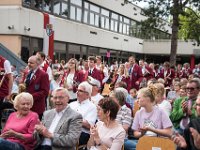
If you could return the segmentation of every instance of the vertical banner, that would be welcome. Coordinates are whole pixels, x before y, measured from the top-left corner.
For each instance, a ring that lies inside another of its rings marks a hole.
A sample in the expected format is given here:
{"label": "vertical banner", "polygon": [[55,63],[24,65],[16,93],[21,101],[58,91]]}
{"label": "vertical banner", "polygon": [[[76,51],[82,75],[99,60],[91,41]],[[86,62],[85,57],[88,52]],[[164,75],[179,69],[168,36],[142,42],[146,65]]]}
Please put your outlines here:
{"label": "vertical banner", "polygon": [[195,68],[195,55],[191,55],[190,60],[190,68],[193,69]]}
{"label": "vertical banner", "polygon": [[54,45],[54,31],[53,27],[54,21],[55,20],[53,16],[46,13],[43,13],[44,17],[44,26],[43,33],[44,31],[43,44],[43,52],[44,52],[46,56],[49,56],[53,61]]}

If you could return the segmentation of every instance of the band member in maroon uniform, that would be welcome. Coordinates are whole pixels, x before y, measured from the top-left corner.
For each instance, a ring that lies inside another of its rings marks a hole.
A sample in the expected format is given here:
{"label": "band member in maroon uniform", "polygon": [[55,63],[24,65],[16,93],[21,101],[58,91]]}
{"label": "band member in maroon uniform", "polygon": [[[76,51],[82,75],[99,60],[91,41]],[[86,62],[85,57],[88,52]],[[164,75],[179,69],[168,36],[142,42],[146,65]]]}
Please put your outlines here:
{"label": "band member in maroon uniform", "polygon": [[165,87],[171,86],[172,82],[173,78],[174,80],[175,74],[174,70],[170,68],[170,66],[169,62],[164,62],[164,69],[162,71],[162,76],[161,74],[162,77],[165,81]]}
{"label": "band member in maroon uniform", "polygon": [[[7,99],[11,99],[8,97],[10,97],[13,83],[13,77],[12,75],[10,62],[4,58],[5,57],[0,56],[0,122],[1,120],[1,109],[2,111],[1,107],[3,102],[5,98]],[[1,127],[1,122],[0,124],[0,129]]]}
{"label": "band member in maroon uniform", "polygon": [[94,56],[89,56],[88,59],[88,63],[89,69],[87,73],[86,72],[86,77],[90,76],[94,78],[95,79],[99,80],[100,82],[101,83],[102,83],[102,79],[101,72],[97,69],[96,69],[95,65],[96,61],[96,57]]}
{"label": "band member in maroon uniform", "polygon": [[45,112],[45,100],[48,95],[50,86],[49,83],[49,81],[48,74],[44,72],[44,71],[40,69],[39,64],[40,66],[40,62],[37,56],[31,56],[28,60],[29,73],[28,74],[26,78],[25,85],[26,83],[26,88],[27,92],[31,93],[34,99],[34,103],[32,108],[31,110],[38,113],[38,114],[41,120],[44,110]]}
{"label": "band member in maroon uniform", "polygon": [[78,86],[81,82],[85,81],[85,76],[84,78],[85,74],[84,75],[83,70],[78,70],[78,62],[75,58],[71,58],[68,62],[67,65],[68,63],[68,69],[69,69],[67,73],[66,71],[65,81],[69,94],[69,103],[77,100],[77,94],[76,94]]}
{"label": "band member in maroon uniform", "polygon": [[142,80],[143,76],[141,68],[140,68],[136,62],[135,58],[134,56],[130,56],[129,59],[129,61],[130,67],[128,71],[129,73],[131,84],[131,88],[136,88],[138,91],[140,83]]}

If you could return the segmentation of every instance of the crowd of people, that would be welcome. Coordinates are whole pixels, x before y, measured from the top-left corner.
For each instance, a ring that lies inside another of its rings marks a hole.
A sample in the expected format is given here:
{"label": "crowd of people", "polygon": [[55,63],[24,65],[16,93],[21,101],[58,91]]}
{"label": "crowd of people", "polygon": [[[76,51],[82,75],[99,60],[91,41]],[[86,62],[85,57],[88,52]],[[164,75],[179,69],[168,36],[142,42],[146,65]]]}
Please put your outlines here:
{"label": "crowd of people", "polygon": [[20,72],[17,72],[15,67],[5,58],[0,55],[0,118],[1,120],[4,109],[11,109],[15,111],[5,118],[5,124],[1,131],[0,138],[0,149],[15,150],[62,150],[66,149],[73,150],[77,149],[102,150],[121,150],[122,146],[126,150],[135,150],[139,139],[143,136],[157,136],[169,138],[177,145],[177,149],[184,150],[196,150],[200,149],[200,97],[199,93],[200,89],[200,63],[192,69],[188,63],[171,66],[169,62],[165,62],[161,64],[148,63],[141,59],[137,62],[135,56],[130,56],[126,62],[122,63],[114,62],[109,66],[102,60],[101,56],[89,56],[87,60],[71,58],[66,63],[63,59],[60,63],[56,59],[53,63],[43,52],[38,52],[28,59],[28,66],[24,68],[20,68]]}

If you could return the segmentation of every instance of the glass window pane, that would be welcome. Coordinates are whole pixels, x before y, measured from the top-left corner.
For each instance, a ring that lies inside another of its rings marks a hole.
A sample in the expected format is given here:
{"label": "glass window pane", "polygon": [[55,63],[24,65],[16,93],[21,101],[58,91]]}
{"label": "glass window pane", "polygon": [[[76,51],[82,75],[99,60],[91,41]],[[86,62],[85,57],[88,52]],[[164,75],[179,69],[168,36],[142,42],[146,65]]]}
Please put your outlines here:
{"label": "glass window pane", "polygon": [[118,29],[118,24],[116,20],[115,23],[115,29],[113,29],[117,32],[118,31],[117,27]]}
{"label": "glass window pane", "polygon": [[90,24],[93,25],[94,25],[94,13],[91,13],[90,11]]}
{"label": "glass window pane", "polygon": [[87,9],[89,9],[89,4],[86,2],[84,2],[84,7]]}
{"label": "glass window pane", "polygon": [[130,24],[130,19],[126,18],[124,18],[124,23]]}
{"label": "glass window pane", "polygon": [[81,21],[81,20],[82,16],[81,18],[82,14],[82,10],[79,8],[77,8],[77,20],[80,21]]}
{"label": "glass window pane", "polygon": [[108,29],[109,29],[109,18],[106,18],[105,28]]}
{"label": "glass window pane", "polygon": [[114,31],[114,22],[115,21],[111,20],[111,30]]}
{"label": "glass window pane", "polygon": [[95,26],[99,26],[99,15],[95,14]]}
{"label": "glass window pane", "polygon": [[119,32],[122,33],[123,25],[122,23],[119,23]]}
{"label": "glass window pane", "polygon": [[129,25],[125,26],[128,27],[126,29],[127,33],[125,34],[129,35],[129,31],[130,27]]}
{"label": "glass window pane", "polygon": [[53,8],[54,12],[52,13],[59,15],[60,13],[60,2],[54,2]]}
{"label": "glass window pane", "polygon": [[67,17],[68,15],[68,5],[66,3],[62,3],[62,7],[61,14],[62,16]]}
{"label": "glass window pane", "polygon": [[84,21],[83,19],[84,23],[88,23],[88,11],[85,10],[84,13]]}
{"label": "glass window pane", "polygon": [[109,11],[104,9],[101,9],[101,14],[105,16],[109,17]]}
{"label": "glass window pane", "polygon": [[81,6],[82,8],[82,0],[71,0],[71,3],[77,5],[77,6]]}
{"label": "glass window pane", "polygon": [[70,8],[70,18],[75,20],[75,8],[76,7],[72,6]]}
{"label": "glass window pane", "polygon": [[101,27],[104,28],[105,28],[105,17],[101,17]]}
{"label": "glass window pane", "polygon": [[126,24],[123,24],[123,34],[126,34]]}
{"label": "glass window pane", "polygon": [[118,15],[114,13],[113,12],[111,18],[118,20]]}
{"label": "glass window pane", "polygon": [[49,12],[51,11],[51,1],[53,0],[47,0],[49,1],[44,0],[43,6],[43,10]]}
{"label": "glass window pane", "polygon": [[90,10],[95,12],[99,13],[100,9],[100,8],[94,5],[90,4]]}

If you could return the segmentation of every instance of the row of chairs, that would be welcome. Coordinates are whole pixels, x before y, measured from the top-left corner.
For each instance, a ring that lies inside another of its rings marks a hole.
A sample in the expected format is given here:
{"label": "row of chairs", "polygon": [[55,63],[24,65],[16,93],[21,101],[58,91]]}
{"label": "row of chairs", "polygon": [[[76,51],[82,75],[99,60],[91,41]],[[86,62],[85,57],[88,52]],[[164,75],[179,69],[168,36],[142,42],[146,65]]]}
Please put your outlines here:
{"label": "row of chairs", "polygon": [[[160,137],[144,136],[140,138],[137,144],[136,149],[137,150],[176,150],[176,146],[173,141],[168,138]],[[77,146],[76,150],[80,150],[82,148],[87,146],[85,145],[83,146]],[[124,150],[124,144],[122,147],[122,150]]]}

